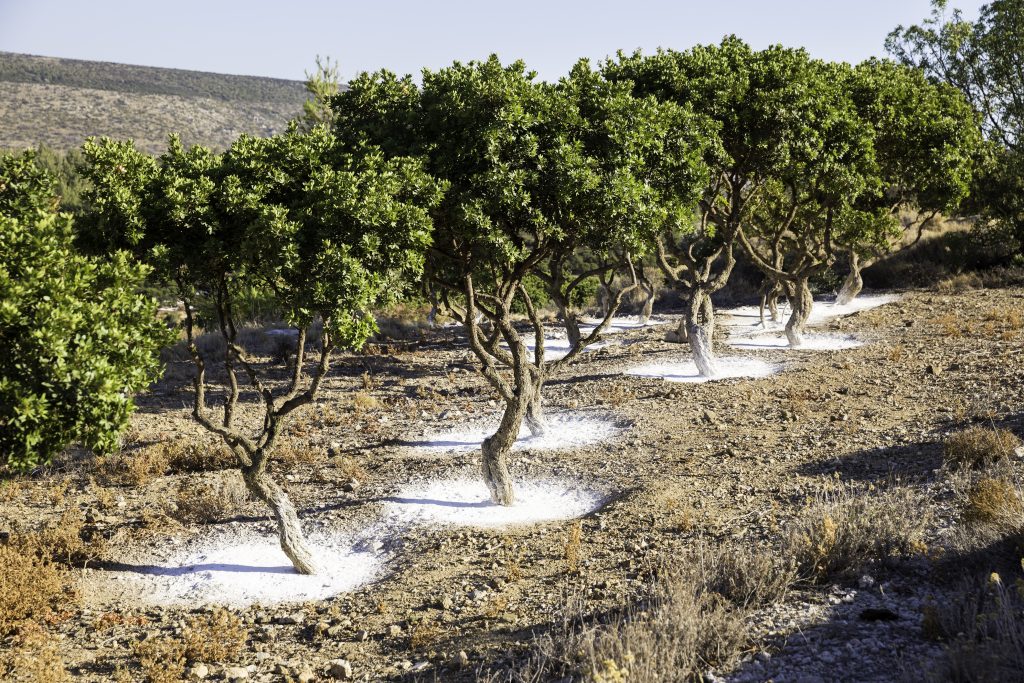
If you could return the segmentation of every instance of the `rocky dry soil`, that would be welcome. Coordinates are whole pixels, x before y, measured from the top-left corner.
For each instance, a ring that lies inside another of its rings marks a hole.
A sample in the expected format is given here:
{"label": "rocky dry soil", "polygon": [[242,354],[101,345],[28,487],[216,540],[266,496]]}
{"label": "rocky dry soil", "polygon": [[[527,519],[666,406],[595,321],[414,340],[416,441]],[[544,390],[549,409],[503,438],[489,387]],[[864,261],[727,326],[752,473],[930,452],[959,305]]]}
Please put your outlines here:
{"label": "rocky dry soil", "polygon": [[[581,519],[577,567],[566,560],[575,521],[566,519],[510,527],[476,528],[401,522],[386,512],[407,483],[477,476],[477,455],[421,448],[424,438],[498,415],[498,404],[453,329],[430,332],[420,341],[387,345],[339,359],[319,402],[297,418],[290,430],[288,459],[277,468],[308,529],[351,538],[358,557],[373,559],[368,582],[324,599],[297,604],[253,605],[236,609],[249,635],[235,661],[202,663],[192,675],[266,681],[350,678],[357,680],[473,680],[481,668],[498,669],[528,652],[534,634],[561,628],[563,607],[571,600],[593,615],[620,606],[642,590],[651,563],[705,543],[726,540],[762,546],[821,489],[839,482],[913,485],[930,491],[938,512],[929,540],[939,546],[958,514],[939,471],[944,435],[980,418],[1024,435],[1024,330],[1001,327],[1000,315],[1024,311],[1024,289],[985,289],[956,294],[907,292],[895,303],[831,321],[823,331],[857,335],[866,345],[839,351],[736,351],[717,340],[720,355],[743,355],[785,365],[782,372],[768,377],[686,385],[624,374],[636,365],[688,357],[686,348],[665,341],[668,325],[625,332],[550,381],[545,395],[550,415],[599,419],[621,430],[595,443],[552,449],[522,448],[511,459],[518,482],[564,481],[601,494],[601,506]],[[68,507],[108,540],[101,558],[78,574],[82,598],[54,628],[61,635],[60,652],[76,680],[102,681],[138,675],[132,648],[137,641],[178,634],[189,616],[212,607],[147,604],[132,575],[196,541],[219,533],[248,538],[273,531],[272,521],[256,503],[245,503],[215,524],[178,523],[172,513],[181,490],[224,473],[158,474],[133,484],[112,481],[88,459],[72,459],[55,472],[0,489],[0,531],[55,519]],[[736,670],[706,675],[738,681],[890,680],[908,676],[940,648],[921,634],[922,607],[933,593],[927,559],[893,568],[877,567],[838,583],[792,591],[785,603],[758,611],[752,624],[756,643]],[[142,400],[124,457],[188,439],[212,443],[190,419],[187,373],[183,365]]]}

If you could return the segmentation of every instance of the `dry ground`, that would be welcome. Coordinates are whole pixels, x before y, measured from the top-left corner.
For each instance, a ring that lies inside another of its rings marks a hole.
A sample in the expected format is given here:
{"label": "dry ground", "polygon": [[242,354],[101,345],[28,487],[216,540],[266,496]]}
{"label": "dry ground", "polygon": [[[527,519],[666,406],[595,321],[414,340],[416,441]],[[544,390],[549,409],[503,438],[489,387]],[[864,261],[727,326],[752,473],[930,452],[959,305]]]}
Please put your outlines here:
{"label": "dry ground", "polygon": [[[740,680],[893,680],[919,672],[923,659],[934,662],[943,650],[927,638],[928,595],[939,594],[955,581],[947,559],[971,545],[960,537],[962,479],[942,469],[944,438],[971,424],[1024,433],[1024,289],[983,289],[954,294],[909,292],[897,303],[835,321],[825,329],[856,334],[869,342],[862,348],[838,352],[760,352],[758,357],[787,364],[777,377],[690,385],[622,375],[630,365],[686,355],[684,348],[663,341],[666,328],[630,332],[617,344],[590,354],[547,386],[548,409],[604,417],[629,427],[619,439],[576,450],[521,452],[512,457],[517,478],[563,476],[613,492],[606,507],[582,520],[491,531],[418,527],[385,542],[386,569],[381,579],[354,592],[312,604],[236,610],[238,650],[204,658],[211,678],[223,677],[227,667],[247,667],[251,680],[296,680],[303,671],[327,679],[331,660],[347,659],[354,679],[472,680],[490,673],[500,681],[535,649],[534,636],[562,632],[566,616],[609,614],[644,595],[654,570],[697,549],[725,543],[749,549],[770,548],[792,519],[826,491],[916,490],[922,494],[925,535],[918,554],[892,566],[876,563],[793,587],[782,601],[747,613],[749,635],[736,660],[705,677],[732,676]],[[377,520],[383,500],[409,479],[476,472],[475,455],[425,455],[409,444],[424,434],[497,412],[497,403],[453,331],[438,331],[416,342],[339,359],[320,401],[292,424],[286,462],[277,467],[307,525],[360,529]],[[172,366],[167,379],[142,399],[124,452],[125,463],[153,461],[152,472],[74,456],[52,473],[9,483],[0,490],[0,533],[52,522],[68,510],[107,544],[83,578],[131,562],[138,550],[207,532],[208,525],[171,519],[180,484],[212,475],[178,471],[166,462],[186,443],[213,444],[189,418],[187,368]],[[196,615],[177,608],[134,607],[121,594],[111,592],[71,601],[43,625],[75,680],[142,680],[148,643],[171,641],[196,628]],[[211,510],[218,523],[270,527],[263,510],[249,501]],[[896,613],[893,621],[864,618],[868,608]],[[588,672],[592,680],[616,680],[604,670]]]}

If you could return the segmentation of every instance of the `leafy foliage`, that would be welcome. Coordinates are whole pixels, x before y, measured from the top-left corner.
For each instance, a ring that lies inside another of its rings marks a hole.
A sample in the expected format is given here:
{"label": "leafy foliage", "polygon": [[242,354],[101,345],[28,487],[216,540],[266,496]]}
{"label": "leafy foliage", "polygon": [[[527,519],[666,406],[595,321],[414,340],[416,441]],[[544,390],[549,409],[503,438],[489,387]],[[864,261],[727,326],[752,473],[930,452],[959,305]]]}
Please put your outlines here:
{"label": "leafy foliage", "polygon": [[1024,50],[1024,3],[1020,0],[995,0],[983,6],[977,21],[969,22],[956,8],[949,13],[947,0],[932,0],[932,14],[919,25],[897,28],[888,37],[886,47],[899,61],[919,68],[933,81],[948,84],[962,93],[975,111],[988,144],[979,150],[978,172],[973,185],[972,207],[1005,231],[1018,250],[1024,245],[1024,206],[1020,201],[1021,172],[1024,166],[1021,160],[1024,131],[1024,80],[1020,67],[1020,56]]}
{"label": "leafy foliage", "polygon": [[133,409],[132,395],[156,379],[158,371],[156,352],[170,337],[155,317],[155,302],[137,293],[147,270],[131,262],[127,254],[116,252],[103,260],[86,257],[74,250],[71,217],[55,212],[54,184],[29,155],[0,157],[0,340],[5,350],[0,360],[0,462],[20,471],[43,465],[71,442],[76,440],[97,451],[113,451]]}

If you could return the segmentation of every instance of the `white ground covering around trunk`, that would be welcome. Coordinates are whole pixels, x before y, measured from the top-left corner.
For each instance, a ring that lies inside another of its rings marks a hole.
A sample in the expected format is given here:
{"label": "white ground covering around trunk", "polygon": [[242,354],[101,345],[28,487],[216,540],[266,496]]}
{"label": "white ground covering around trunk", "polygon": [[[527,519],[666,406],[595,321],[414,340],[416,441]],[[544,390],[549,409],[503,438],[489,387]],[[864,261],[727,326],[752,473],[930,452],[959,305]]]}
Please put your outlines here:
{"label": "white ground covering around trunk", "polygon": [[385,512],[398,522],[405,524],[413,523],[481,527],[503,527],[574,518],[599,509],[607,496],[596,490],[580,486],[574,482],[562,479],[514,480],[516,502],[509,507],[492,503],[488,489],[480,476],[439,479],[410,483],[385,501]]}
{"label": "white ground covering around trunk", "polygon": [[[791,350],[806,351],[842,350],[863,346],[864,342],[850,335],[841,335],[806,333],[802,335],[802,346]],[[734,348],[742,350],[768,350],[791,349],[787,338],[783,335],[764,334],[758,335],[732,337],[727,340],[727,344]]]}
{"label": "white ground covering around trunk", "polygon": [[[603,334],[614,334],[649,327],[653,327],[678,321],[679,316],[653,316],[645,323],[640,322],[639,317],[633,316],[626,316],[624,317],[614,317],[610,320],[608,325]],[[602,321],[601,319],[591,318],[585,318],[581,327],[581,333],[588,336]]]}
{"label": "white ground covering around trunk", "polygon": [[[558,360],[567,355],[570,349],[570,344],[567,338],[554,338],[546,338],[544,347],[545,355],[545,361]],[[602,341],[589,345],[582,352],[591,352],[609,346],[610,342]],[[526,346],[532,360],[534,352],[534,344],[528,342]]]}
{"label": "white ground covering around trunk", "polygon": [[382,559],[372,552],[355,552],[350,536],[313,534],[307,539],[320,570],[316,575],[298,575],[280,547],[277,534],[232,531],[214,532],[189,543],[165,558],[135,565],[126,570],[113,569],[91,572],[90,590],[106,594],[113,592],[123,594],[128,601],[152,605],[169,605],[189,607],[212,605],[242,607],[257,603],[266,605],[315,601],[355,589],[375,579],[382,569]]}
{"label": "white ground covering around trunk", "polygon": [[782,365],[768,363],[755,358],[737,357],[723,357],[715,360],[719,373],[713,377],[701,375],[693,360],[681,360],[647,364],[629,369],[626,374],[635,376],[659,378],[672,382],[699,383],[735,378],[763,378],[782,371]]}
{"label": "white ground covering around trunk", "polygon": [[[876,295],[860,295],[848,304],[840,306],[835,304],[832,297],[815,300],[807,325],[812,326],[826,323],[837,317],[872,309],[899,300],[899,294],[880,294]],[[746,306],[728,309],[721,309],[716,317],[716,323],[731,327],[747,327],[753,330],[783,330],[791,310],[787,303],[779,303],[780,322],[771,322],[766,308],[766,328],[761,328],[760,321],[759,306]]]}
{"label": "white ground covering around trunk", "polygon": [[[548,415],[548,434],[534,438],[524,423],[512,450],[557,450],[610,440],[619,435],[623,430],[612,421],[604,418],[590,418],[568,415]],[[480,423],[449,431],[427,434],[420,440],[409,444],[427,452],[469,452],[478,450],[485,439],[494,434],[498,426],[496,421],[492,423]]]}

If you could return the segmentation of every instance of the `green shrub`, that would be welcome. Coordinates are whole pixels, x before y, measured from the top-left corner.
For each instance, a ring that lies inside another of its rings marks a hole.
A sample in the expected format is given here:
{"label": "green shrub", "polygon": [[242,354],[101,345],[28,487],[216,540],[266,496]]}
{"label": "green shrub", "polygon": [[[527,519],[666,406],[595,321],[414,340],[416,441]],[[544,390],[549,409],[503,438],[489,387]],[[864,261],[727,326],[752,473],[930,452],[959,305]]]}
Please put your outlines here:
{"label": "green shrub", "polygon": [[56,213],[52,179],[34,165],[31,154],[0,157],[0,346],[0,464],[20,471],[43,465],[73,440],[100,452],[113,451],[133,409],[132,394],[158,378],[157,350],[170,336],[155,318],[155,302],[136,293],[146,272],[121,253],[102,260],[85,257],[74,249],[71,216]]}

